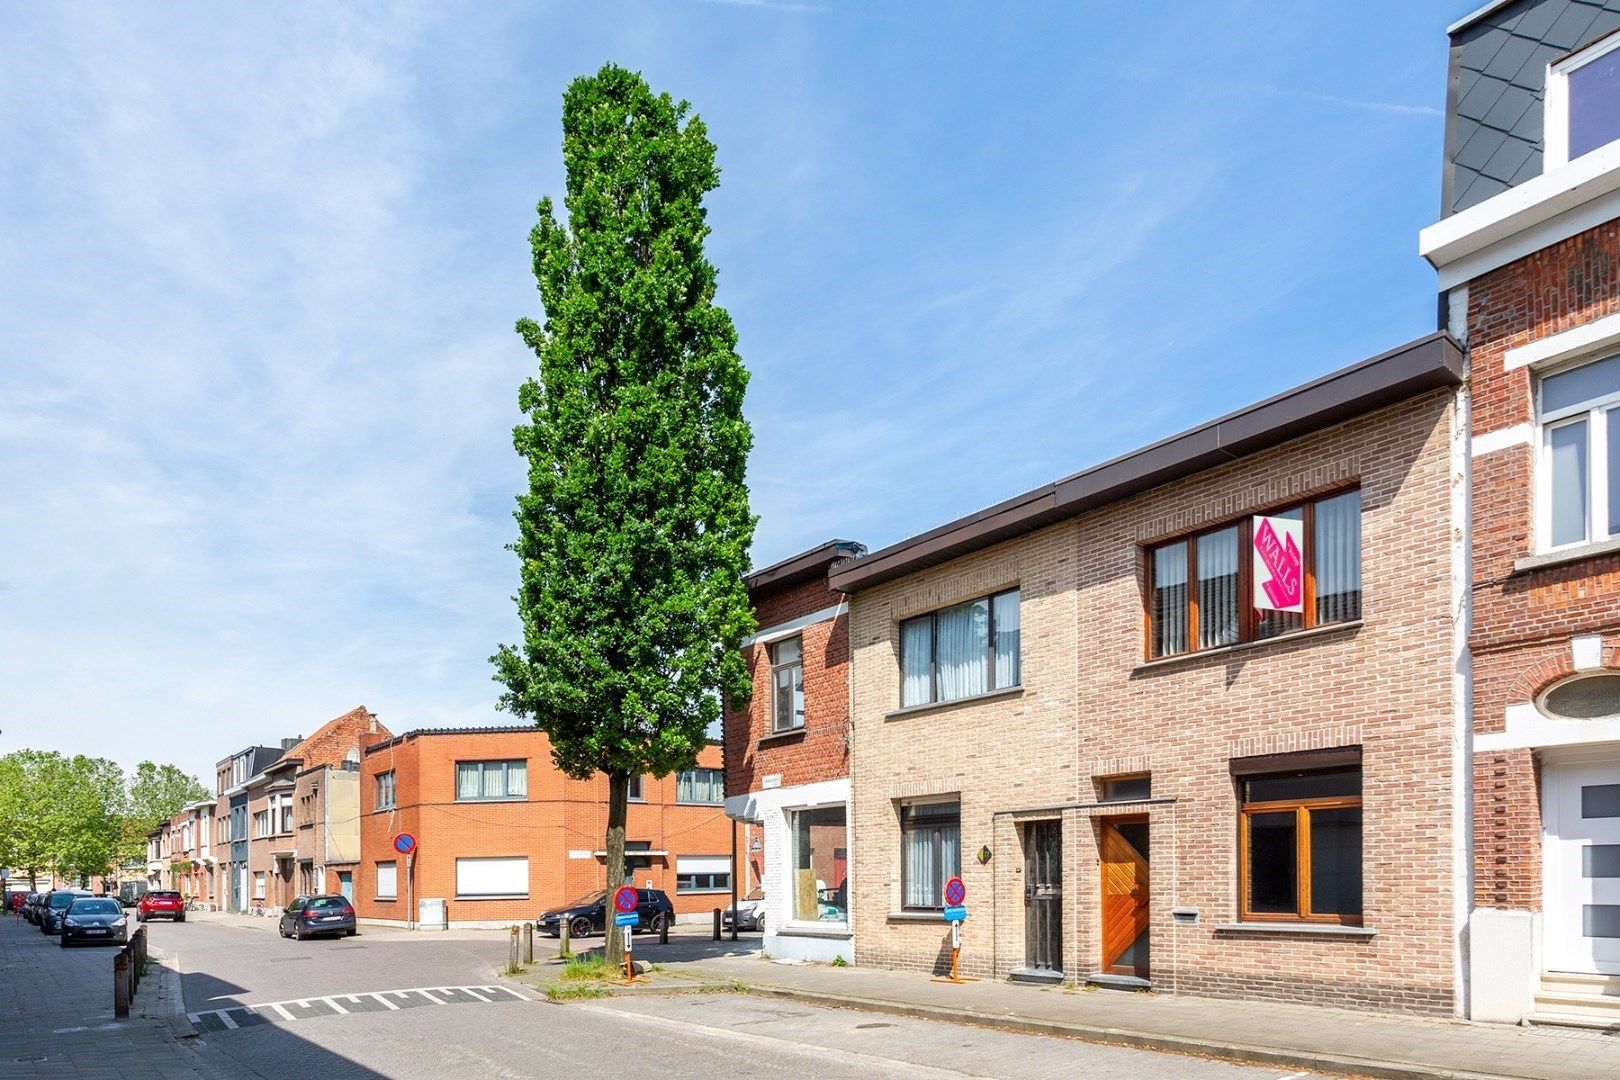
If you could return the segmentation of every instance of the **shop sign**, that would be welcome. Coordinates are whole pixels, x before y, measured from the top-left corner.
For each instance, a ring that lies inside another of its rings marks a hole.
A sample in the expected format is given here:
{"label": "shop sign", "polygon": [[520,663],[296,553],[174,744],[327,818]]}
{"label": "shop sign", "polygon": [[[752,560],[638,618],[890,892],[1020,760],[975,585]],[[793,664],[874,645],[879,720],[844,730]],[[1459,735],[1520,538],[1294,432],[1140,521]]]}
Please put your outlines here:
{"label": "shop sign", "polygon": [[1294,518],[1258,516],[1253,519],[1253,569],[1256,586],[1254,600],[1256,608],[1301,613],[1304,607],[1302,542],[1303,522]]}

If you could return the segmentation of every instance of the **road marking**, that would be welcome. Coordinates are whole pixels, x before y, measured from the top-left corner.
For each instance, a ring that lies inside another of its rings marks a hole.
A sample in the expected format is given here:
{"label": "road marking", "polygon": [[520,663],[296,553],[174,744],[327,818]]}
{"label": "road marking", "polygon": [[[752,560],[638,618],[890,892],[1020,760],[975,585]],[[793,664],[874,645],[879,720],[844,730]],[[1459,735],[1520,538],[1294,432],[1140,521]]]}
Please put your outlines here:
{"label": "road marking", "polygon": [[[322,1016],[345,1015],[368,1011],[364,1008],[346,1008],[339,998],[344,999],[353,1006],[364,1006],[366,1000],[378,1002],[385,1010],[396,1011],[426,1003],[439,1006],[469,1002],[497,1003],[513,1000],[531,1002],[535,1000],[515,988],[503,986],[428,987],[268,1002],[187,1013],[187,1018],[194,1024],[211,1031],[236,1030],[262,1022],[289,1022]],[[496,997],[497,991],[509,996]]]}

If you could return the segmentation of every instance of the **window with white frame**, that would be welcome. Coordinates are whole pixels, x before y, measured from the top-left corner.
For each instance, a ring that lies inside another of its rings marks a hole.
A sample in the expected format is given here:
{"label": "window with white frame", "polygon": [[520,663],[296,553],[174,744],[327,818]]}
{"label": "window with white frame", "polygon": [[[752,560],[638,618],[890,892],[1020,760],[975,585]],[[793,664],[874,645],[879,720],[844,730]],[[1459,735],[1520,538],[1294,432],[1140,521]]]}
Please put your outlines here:
{"label": "window with white frame", "polygon": [[1620,34],[1612,34],[1549,66],[1545,97],[1546,102],[1544,119],[1546,167],[1557,167],[1620,139]]}
{"label": "window with white frame", "polygon": [[456,801],[501,800],[514,800],[527,798],[526,771],[526,760],[486,761],[456,762],[457,778]]}
{"label": "window with white frame", "polygon": [[456,876],[456,897],[463,899],[526,898],[529,888],[528,857],[486,857],[482,858],[459,858],[455,860]]}
{"label": "window with white frame", "polygon": [[258,900],[263,900],[266,896],[266,883],[267,877],[266,873],[262,871],[254,872],[254,898]]}
{"label": "window with white frame", "polygon": [[1620,356],[1614,356],[1543,376],[1538,386],[1538,415],[1541,431],[1540,472],[1538,485],[1540,549],[1548,551],[1620,536],[1620,462],[1620,431],[1611,442],[1609,421],[1620,401]]}
{"label": "window with white frame", "polygon": [[731,862],[728,856],[678,856],[677,861],[676,888],[678,892],[686,893],[701,892],[728,892],[731,885]]}
{"label": "window with white frame", "polygon": [[271,814],[268,809],[253,814],[254,826],[254,837],[259,838],[269,837],[272,831]]}
{"label": "window with white frame", "polygon": [[384,861],[376,863],[376,899],[397,899],[397,861]]}
{"label": "window with white frame", "polygon": [[769,651],[772,673],[772,731],[777,733],[803,729],[805,721],[804,677],[802,637],[795,636],[770,644]]}

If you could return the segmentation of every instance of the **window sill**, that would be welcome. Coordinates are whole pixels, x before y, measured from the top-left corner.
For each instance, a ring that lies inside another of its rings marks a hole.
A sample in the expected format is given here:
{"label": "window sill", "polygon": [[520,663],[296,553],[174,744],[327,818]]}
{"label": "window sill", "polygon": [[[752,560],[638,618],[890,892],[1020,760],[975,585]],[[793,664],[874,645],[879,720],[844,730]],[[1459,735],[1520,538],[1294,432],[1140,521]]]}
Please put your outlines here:
{"label": "window sill", "polygon": [[1609,555],[1620,554],[1620,538],[1582,544],[1517,559],[1513,565],[1514,573],[1521,574]]}
{"label": "window sill", "polygon": [[491,803],[510,802],[515,803],[528,801],[528,796],[483,797],[471,798],[455,798],[455,803]]}
{"label": "window sill", "polygon": [[1376,931],[1368,927],[1326,923],[1290,922],[1279,923],[1248,922],[1217,924],[1214,928],[1217,932],[1250,933],[1269,935],[1338,936],[1343,937],[1370,938],[1376,935]]}
{"label": "window sill", "polygon": [[847,923],[830,923],[826,924],[804,923],[791,923],[773,932],[777,937],[788,937],[847,940],[852,937]]}
{"label": "window sill", "polygon": [[375,902],[397,902],[398,898],[397,896],[378,896],[373,898]]}
{"label": "window sill", "polygon": [[729,895],[732,890],[728,887],[723,888],[701,889],[677,889],[677,895],[685,896],[688,895]]}
{"label": "window sill", "polygon": [[474,895],[457,895],[452,898],[457,901],[492,901],[525,900],[529,899],[529,894],[518,894]]}
{"label": "window sill", "polygon": [[1332,634],[1360,630],[1364,625],[1364,621],[1360,619],[1295,631],[1263,639],[1154,659],[1139,664],[1133,669],[1134,673],[1148,672],[1162,668],[1225,656],[1245,651]]}
{"label": "window sill", "polygon": [[994,690],[948,701],[932,702],[903,707],[885,714],[885,720],[892,720],[932,711],[949,709],[1000,698],[1022,695],[1024,688],[1021,684]]}
{"label": "window sill", "polygon": [[887,913],[886,920],[892,923],[897,922],[944,923],[943,910],[933,911],[900,911]]}
{"label": "window sill", "polygon": [[784,743],[804,738],[806,733],[806,728],[800,727],[779,732],[774,732],[760,737],[757,741],[757,745],[762,747],[780,743]]}

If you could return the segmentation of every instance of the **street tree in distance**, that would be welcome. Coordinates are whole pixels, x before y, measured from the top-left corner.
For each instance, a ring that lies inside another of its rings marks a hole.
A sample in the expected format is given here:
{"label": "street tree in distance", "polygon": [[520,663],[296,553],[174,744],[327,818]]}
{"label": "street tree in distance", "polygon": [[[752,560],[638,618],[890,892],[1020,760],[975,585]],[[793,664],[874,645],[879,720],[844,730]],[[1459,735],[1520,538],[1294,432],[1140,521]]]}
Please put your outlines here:
{"label": "street tree in distance", "polygon": [[121,847],[122,862],[144,860],[145,834],[171,818],[185,806],[207,799],[209,792],[198,780],[173,765],[141,761],[129,785],[128,803]]}
{"label": "street tree in distance", "polygon": [[[714,301],[716,273],[702,251],[708,229],[702,199],[719,185],[714,146],[688,104],[654,92],[640,75],[610,64],[570,84],[562,100],[567,222],[558,221],[550,198],[542,199],[529,242],[546,321],[519,320],[517,329],[539,360],[539,373],[521,386],[518,401],[527,419],[514,429],[514,446],[528,463],[528,490],[517,499],[521,647],[502,646],[494,657],[503,709],[534,720],[550,737],[555,765],[572,777],[608,776],[607,885],[624,884],[624,833],[629,777],[692,768],[726,697],[746,702],[752,687],[738,646],[754,624],[744,582],[754,525],[744,478],[752,437],[741,410],[748,376],[738,356],[732,319]],[[607,957],[622,963],[623,937],[609,926]]]}

